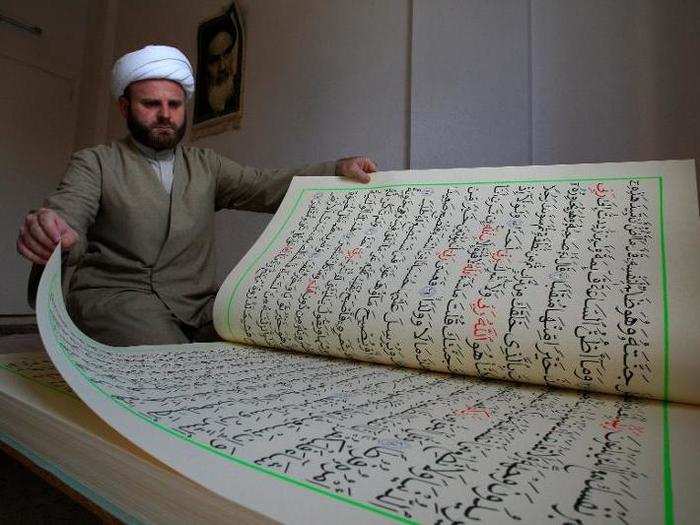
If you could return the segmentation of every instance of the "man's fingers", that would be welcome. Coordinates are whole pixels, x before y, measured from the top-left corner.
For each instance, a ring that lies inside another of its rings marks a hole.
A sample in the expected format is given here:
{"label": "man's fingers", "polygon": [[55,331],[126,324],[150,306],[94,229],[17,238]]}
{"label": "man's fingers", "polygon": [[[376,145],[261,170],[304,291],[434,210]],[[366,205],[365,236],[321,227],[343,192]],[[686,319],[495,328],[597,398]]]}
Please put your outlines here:
{"label": "man's fingers", "polygon": [[62,236],[65,235],[69,247],[77,242],[77,234],[61,217],[50,209],[43,208],[35,212],[29,213],[26,217],[24,223],[21,227],[17,242],[17,249],[18,253],[34,263],[44,265],[50,257],[57,243],[61,241]]}
{"label": "man's fingers", "polygon": [[54,245],[60,241],[61,237],[61,227],[67,227],[62,219],[54,213],[46,212],[40,212],[38,215],[38,220],[42,228],[54,243]]}
{"label": "man's fingers", "polygon": [[365,172],[370,173],[378,171],[378,168],[375,162],[370,159],[371,158],[365,157],[361,157],[361,161],[363,165],[362,167]]}
{"label": "man's fingers", "polygon": [[371,178],[369,174],[364,171],[359,165],[355,164],[350,168],[350,172],[353,178],[361,182],[366,183],[370,182]]}
{"label": "man's fingers", "polygon": [[21,231],[20,239],[23,243],[25,247],[29,249],[32,253],[36,254],[38,257],[46,259],[51,255],[53,248],[49,249],[44,246],[36,240],[32,234],[23,229],[19,230]]}
{"label": "man's fingers", "polygon": [[42,265],[45,265],[48,259],[43,259],[34,253],[29,249],[20,237],[17,242],[17,249],[18,253],[34,263]]}
{"label": "man's fingers", "polygon": [[336,174],[357,180],[364,183],[370,182],[371,178],[369,174],[373,172],[377,171],[377,166],[369,157],[349,157],[348,158],[340,159],[336,166]]}
{"label": "man's fingers", "polygon": [[46,249],[52,251],[56,244],[49,236],[38,219],[30,222],[27,229],[25,225],[25,237],[30,237],[34,241],[42,246]]}
{"label": "man's fingers", "polygon": [[69,250],[74,245],[75,245],[79,238],[77,232],[68,226],[62,233],[61,236],[62,250]]}

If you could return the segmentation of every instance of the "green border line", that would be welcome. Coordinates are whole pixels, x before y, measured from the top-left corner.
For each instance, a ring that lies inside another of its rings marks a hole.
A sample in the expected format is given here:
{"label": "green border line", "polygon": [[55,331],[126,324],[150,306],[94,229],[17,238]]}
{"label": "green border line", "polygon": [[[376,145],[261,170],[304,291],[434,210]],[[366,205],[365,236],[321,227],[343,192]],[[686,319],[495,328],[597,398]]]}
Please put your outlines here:
{"label": "green border line", "polygon": [[670,350],[669,318],[668,299],[668,290],[664,222],[664,192],[663,179],[660,175],[658,179],[659,199],[659,222],[660,238],[661,280],[664,328],[664,377],[663,394],[664,398],[662,410],[663,424],[663,453],[664,509],[664,520],[666,525],[674,525],[675,521],[674,510],[674,503],[672,481],[672,472],[670,442],[669,402]]}
{"label": "green border line", "polygon": [[[374,186],[363,188],[305,188],[300,191],[292,207],[280,227],[267,244],[242,273],[235,285],[227,306],[228,310],[227,314],[230,330],[230,318],[231,304],[241,283],[253,267],[264,255],[278,238],[288,223],[305,193],[317,191],[369,191],[378,189],[398,187],[456,186],[492,184],[507,185],[526,183],[565,183],[593,181],[650,180],[657,179],[659,186],[659,216],[661,263],[661,279],[664,331],[664,378],[663,425],[663,472],[664,494],[664,516],[666,525],[675,525],[674,515],[670,452],[669,410],[668,405],[669,370],[668,290],[664,226],[664,208],[663,179],[661,175],[638,177],[597,177],[562,179],[536,179],[524,180],[453,182],[417,183],[400,183]],[[158,429],[210,453],[242,466],[273,477],[341,502],[402,523],[417,523],[399,515],[351,498],[337,494],[266,467],[262,467],[241,458],[222,452],[152,420],[127,404],[114,398],[100,387],[92,382],[82,369],[77,366],[64,345],[58,344],[65,358],[90,386],[111,401],[133,415]],[[51,325],[53,336],[57,340],[55,326]],[[55,291],[57,276],[51,284]]]}
{"label": "green border line", "polygon": [[664,204],[663,180],[660,176],[658,179],[659,201],[659,212],[660,252],[661,266],[660,271],[661,275],[661,287],[663,308],[664,334],[663,340],[664,350],[664,373],[663,396],[664,401],[668,402],[669,390],[670,358],[669,353],[670,346],[669,341],[669,332],[668,328],[669,322],[668,297],[668,291],[665,242],[664,219]]}
{"label": "green border line", "polygon": [[525,179],[467,181],[418,182],[401,182],[372,185],[364,185],[360,187],[350,187],[340,188],[334,187],[302,188],[301,192],[320,191],[336,191],[340,192],[359,191],[369,191],[378,189],[401,187],[459,186],[482,185],[490,184],[497,185],[508,185],[528,183],[537,183],[535,184],[595,181],[646,180],[654,180],[660,177],[655,175],[653,176],[627,177],[593,177],[571,178]]}
{"label": "green border line", "polygon": [[674,499],[672,483],[671,457],[670,446],[670,434],[669,411],[668,401],[664,399],[663,404],[663,468],[664,490],[664,520],[666,525],[674,525],[675,521],[674,508]]}
{"label": "green border line", "polygon": [[241,277],[234,286],[227,307],[227,324],[230,332],[231,330],[231,304],[237,292],[240,285],[243,280],[257,263],[276,241],[281,233],[284,229],[299,205],[303,196],[306,191],[301,191],[298,196],[283,223],[267,244],[263,251],[261,251],[259,255],[254,258],[245,270]]}

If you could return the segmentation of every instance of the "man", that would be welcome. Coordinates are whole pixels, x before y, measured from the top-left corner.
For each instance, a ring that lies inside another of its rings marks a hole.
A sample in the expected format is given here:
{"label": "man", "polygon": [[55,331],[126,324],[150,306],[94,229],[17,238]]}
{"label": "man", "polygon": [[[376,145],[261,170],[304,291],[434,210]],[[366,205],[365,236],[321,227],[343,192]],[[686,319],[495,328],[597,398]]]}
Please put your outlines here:
{"label": "man", "polygon": [[236,65],[237,56],[235,42],[230,32],[220,30],[212,39],[208,47],[207,62],[207,100],[212,112],[217,115],[230,112],[236,109],[235,85]]}
{"label": "man", "polygon": [[372,161],[361,156],[312,166],[299,170],[260,170],[242,166],[210,150],[180,146],[187,122],[185,102],[193,93],[194,82],[189,61],[179,50],[165,46],[149,46],[118,59],[113,70],[112,89],[131,134],[126,139],[76,152],[57,191],[47,199],[40,210],[27,214],[16,244],[19,253],[37,265],[44,265],[59,240],[67,254],[67,264],[76,266],[67,297],[68,310],[76,324],[93,339],[112,345],[180,343],[213,338],[212,307],[216,290],[214,250],[214,211],[229,208],[271,212],[277,208],[294,175],[340,175],[366,182],[376,167]]}
{"label": "man", "polygon": [[234,5],[226,13],[200,24],[197,35],[199,55],[197,86],[193,115],[195,124],[212,120],[219,117],[239,114],[241,109],[242,83],[242,62],[244,42],[244,35],[239,24]]}

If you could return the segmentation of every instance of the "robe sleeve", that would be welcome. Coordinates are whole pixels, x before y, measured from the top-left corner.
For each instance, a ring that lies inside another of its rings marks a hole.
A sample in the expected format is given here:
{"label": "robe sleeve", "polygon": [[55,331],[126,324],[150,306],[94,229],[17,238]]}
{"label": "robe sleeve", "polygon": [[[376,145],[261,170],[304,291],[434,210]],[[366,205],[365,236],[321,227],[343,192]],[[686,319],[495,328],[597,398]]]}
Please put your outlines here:
{"label": "robe sleeve", "polygon": [[[59,214],[79,235],[78,241],[68,253],[64,253],[62,257],[62,264],[66,266],[76,265],[84,253],[87,246],[87,231],[93,223],[99,208],[101,193],[101,167],[96,155],[88,150],[82,150],[74,154],[67,170],[56,191],[44,201],[43,206],[52,210]],[[37,290],[44,266],[33,264],[29,275],[27,289],[27,299],[30,306],[35,308]]]}
{"label": "robe sleeve", "polygon": [[71,248],[65,263],[70,266],[76,264],[84,253],[87,245],[87,232],[94,222],[100,205],[102,178],[102,168],[96,154],[89,150],[82,150],[74,154],[67,170],[56,191],[45,200],[43,206],[53,210],[61,216],[79,235],[79,241]]}
{"label": "robe sleeve", "polygon": [[240,209],[249,211],[268,212],[274,212],[281,202],[294,176],[306,176],[335,175],[335,162],[327,162],[309,165],[299,169],[286,170],[280,169],[261,169],[243,166],[225,157],[216,154],[213,165],[216,176],[216,209]]}

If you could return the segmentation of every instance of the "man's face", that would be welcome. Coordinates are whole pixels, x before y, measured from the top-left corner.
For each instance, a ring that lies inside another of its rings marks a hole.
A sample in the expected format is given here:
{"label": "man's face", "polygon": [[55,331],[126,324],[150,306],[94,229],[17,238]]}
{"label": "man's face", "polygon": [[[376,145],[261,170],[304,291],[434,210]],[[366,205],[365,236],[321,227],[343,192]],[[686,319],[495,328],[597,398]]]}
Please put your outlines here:
{"label": "man's face", "polygon": [[127,125],[133,137],[143,144],[157,150],[174,148],[180,141],[184,135],[186,127],[186,119],[185,96],[184,91],[178,83],[167,80],[144,80],[130,84],[128,88],[128,97],[119,98],[120,111],[127,121]]}
{"label": "man's face", "polygon": [[215,85],[222,84],[236,73],[236,58],[235,47],[231,34],[225,31],[222,31],[215,35],[208,46],[207,65],[207,70],[210,84]]}

